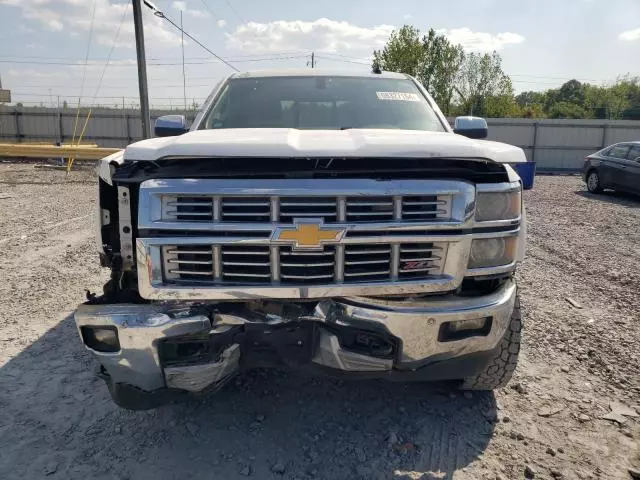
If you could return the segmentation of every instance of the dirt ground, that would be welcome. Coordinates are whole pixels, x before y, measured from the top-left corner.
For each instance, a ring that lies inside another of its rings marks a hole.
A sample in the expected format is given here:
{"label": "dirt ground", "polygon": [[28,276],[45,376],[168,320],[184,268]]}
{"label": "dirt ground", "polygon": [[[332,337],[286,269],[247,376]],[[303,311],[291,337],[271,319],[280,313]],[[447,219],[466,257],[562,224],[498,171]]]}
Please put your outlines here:
{"label": "dirt ground", "polygon": [[529,218],[529,255],[518,272],[525,320],[524,348],[516,375],[510,386],[493,394],[460,395],[439,386],[407,385],[368,381],[344,382],[279,371],[259,371],[243,376],[215,396],[196,402],[172,405],[148,412],[131,412],[114,407],[103,384],[94,375],[96,364],[78,340],[71,313],[84,297],[84,289],[99,291],[106,274],[98,265],[93,236],[94,179],[91,171],[66,174],[55,169],[0,163],[0,479],[232,479],[236,478],[285,479],[631,479],[630,468],[640,468],[640,199],[614,194],[588,195],[578,177],[537,177],[535,188],[525,194]]}

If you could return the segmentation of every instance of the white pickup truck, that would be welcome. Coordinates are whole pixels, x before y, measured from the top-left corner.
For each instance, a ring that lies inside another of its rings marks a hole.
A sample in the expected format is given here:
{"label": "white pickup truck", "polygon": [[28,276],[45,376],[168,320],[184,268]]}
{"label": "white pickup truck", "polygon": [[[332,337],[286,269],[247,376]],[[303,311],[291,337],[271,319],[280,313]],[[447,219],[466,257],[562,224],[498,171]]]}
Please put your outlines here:
{"label": "white pickup truck", "polygon": [[521,148],[484,140],[488,130],[483,119],[461,117],[454,132],[431,97],[416,80],[403,74],[289,70],[233,74],[215,88],[189,129],[183,116],[160,117],[155,124],[157,138],[137,142],[100,162],[97,224],[101,263],[113,273],[101,296],[91,295],[74,313],[81,340],[95,355],[115,403],[127,408],[152,408],[171,399],[202,394],[217,389],[246,368],[281,366],[346,377],[414,381],[453,380],[463,389],[493,389],[507,383],[517,363],[522,323],[514,273],[525,252],[525,225],[521,180],[509,164],[527,161]]}

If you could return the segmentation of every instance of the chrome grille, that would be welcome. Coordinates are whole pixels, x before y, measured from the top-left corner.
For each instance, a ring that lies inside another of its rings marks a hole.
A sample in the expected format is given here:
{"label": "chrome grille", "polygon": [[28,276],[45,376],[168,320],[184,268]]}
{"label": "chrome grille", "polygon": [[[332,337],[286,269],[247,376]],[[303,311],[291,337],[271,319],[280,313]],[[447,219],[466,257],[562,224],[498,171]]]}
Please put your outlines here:
{"label": "chrome grille", "polygon": [[326,224],[337,221],[337,209],[338,205],[336,197],[281,197],[279,200],[279,215],[277,212],[274,216],[279,218],[279,223],[292,223],[293,219],[298,218],[318,218],[323,219]]}
{"label": "chrome grille", "polygon": [[409,244],[401,244],[399,250],[399,264],[398,275],[400,279],[413,279],[422,278],[440,270],[441,262],[443,260],[444,250],[442,246],[431,243],[413,243]]}
{"label": "chrome grille", "polygon": [[447,201],[434,195],[430,196],[408,196],[402,198],[402,218],[411,221],[415,221],[434,220],[438,218],[442,218],[447,212]]}
{"label": "chrome grille", "polygon": [[214,262],[211,245],[190,245],[188,246],[172,246],[164,247],[163,251],[163,255],[165,259],[165,277],[169,280],[184,280],[207,281],[214,277]]}
{"label": "chrome grille", "polygon": [[269,247],[257,246],[221,246],[221,282],[226,283],[267,283],[271,281],[270,251]]}
{"label": "chrome grille", "polygon": [[346,220],[351,222],[390,221],[394,219],[394,198],[389,196],[385,197],[348,197],[346,201]]}
{"label": "chrome grille", "polygon": [[196,197],[186,196],[181,196],[173,198],[168,198],[165,203],[165,213],[168,218],[181,221],[213,221],[213,215],[214,201],[212,197],[194,196]]}
{"label": "chrome grille", "polygon": [[271,218],[271,203],[269,197],[222,197],[221,202],[221,221],[226,222],[269,222]]}
{"label": "chrome grille", "polygon": [[390,264],[391,264],[391,245],[346,245],[345,250],[344,273],[345,281],[358,281],[385,280],[390,278],[391,274]]}
{"label": "chrome grille", "polygon": [[208,283],[220,285],[231,284],[277,284],[286,285],[311,284],[355,283],[401,279],[427,279],[442,272],[446,243],[419,243],[385,244],[349,244],[338,247],[329,246],[320,251],[298,251],[286,246],[280,247],[253,245],[209,245],[163,246],[164,274],[166,281]]}
{"label": "chrome grille", "polygon": [[[465,181],[425,179],[407,180],[343,179],[152,179],[142,183],[139,190],[136,252],[139,289],[144,299],[201,299],[236,300],[246,298],[314,298],[345,295],[386,295],[451,291],[458,287],[464,275],[472,237],[468,232],[474,225],[473,209],[477,186]],[[302,225],[317,225],[317,233]]]}
{"label": "chrome grille", "polygon": [[326,223],[337,223],[343,221],[354,223],[383,222],[392,221],[415,222],[450,218],[451,206],[451,195],[399,196],[234,196],[178,196],[164,196],[162,216],[166,221],[220,223],[262,223],[277,222],[281,224],[293,224],[295,220],[308,218],[321,219]]}
{"label": "chrome grille", "polygon": [[281,247],[279,252],[280,270],[280,280],[282,284],[291,284],[312,282],[313,283],[333,283],[335,275],[335,249],[332,247],[326,247],[324,251],[318,252],[301,252],[293,250],[289,247]]}

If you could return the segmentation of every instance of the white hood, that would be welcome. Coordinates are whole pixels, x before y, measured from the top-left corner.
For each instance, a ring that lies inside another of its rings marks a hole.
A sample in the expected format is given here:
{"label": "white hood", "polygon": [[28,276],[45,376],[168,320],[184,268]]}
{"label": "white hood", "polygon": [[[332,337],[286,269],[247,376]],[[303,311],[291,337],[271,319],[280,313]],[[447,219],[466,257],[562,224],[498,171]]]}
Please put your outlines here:
{"label": "white hood", "polygon": [[427,132],[423,131],[355,129],[343,130],[251,129],[195,130],[178,137],[155,138],[138,142],[126,147],[123,160],[153,161],[166,157],[290,157],[351,157],[470,158],[482,158],[501,163],[518,163],[527,162],[522,148],[498,142],[471,139],[451,133]]}

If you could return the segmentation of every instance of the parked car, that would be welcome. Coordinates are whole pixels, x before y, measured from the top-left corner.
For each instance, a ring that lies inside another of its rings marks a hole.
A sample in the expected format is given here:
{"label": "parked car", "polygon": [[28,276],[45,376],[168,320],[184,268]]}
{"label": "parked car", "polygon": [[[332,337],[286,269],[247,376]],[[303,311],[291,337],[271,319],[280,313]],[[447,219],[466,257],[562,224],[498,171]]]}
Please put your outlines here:
{"label": "parked car", "polygon": [[156,138],[141,141],[100,162],[98,237],[102,265],[113,271],[102,296],[92,296],[74,313],[81,339],[100,361],[100,372],[117,404],[129,408],[152,408],[172,397],[216,390],[241,371],[256,367],[285,366],[338,376],[406,381],[457,380],[463,389],[489,390],[506,385],[516,366],[520,345],[521,317],[514,270],[523,256],[526,236],[521,181],[510,164],[527,161],[521,148],[486,140],[486,123],[472,120],[458,122],[455,134],[428,92],[413,78],[399,73],[325,73],[309,70],[233,74],[213,92],[189,129],[183,116],[166,116],[156,122]]}
{"label": "parked car", "polygon": [[615,143],[614,144],[586,157],[583,175],[588,190],[593,193],[598,193],[605,189],[610,189],[640,194],[640,141]]}

